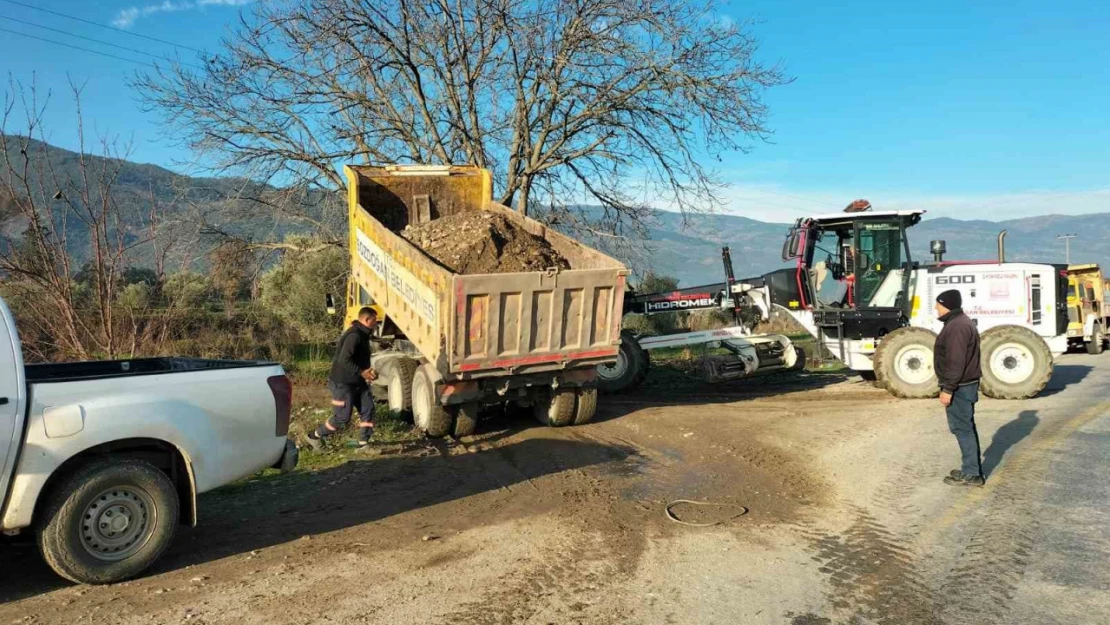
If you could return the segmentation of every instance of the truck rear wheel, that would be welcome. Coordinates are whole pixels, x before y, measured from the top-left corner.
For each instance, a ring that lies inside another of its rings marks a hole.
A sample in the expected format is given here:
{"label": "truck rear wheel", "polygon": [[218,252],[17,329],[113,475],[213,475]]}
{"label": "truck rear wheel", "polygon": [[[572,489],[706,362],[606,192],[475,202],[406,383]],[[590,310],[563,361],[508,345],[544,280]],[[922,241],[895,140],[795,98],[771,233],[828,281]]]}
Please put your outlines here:
{"label": "truck rear wheel", "polygon": [[398,357],[387,360],[383,365],[380,373],[386,380],[388,406],[390,411],[397,413],[412,411],[412,387],[415,373],[420,364],[416,360],[405,357]]}
{"label": "truck rear wheel", "polygon": [[429,364],[418,368],[414,374],[411,387],[412,407],[414,423],[419,429],[423,430],[428,437],[439,438],[446,436],[453,430],[453,417],[444,407],[437,404],[435,396],[435,386],[428,371]]}
{"label": "truck rear wheel", "polygon": [[550,427],[561,427],[569,425],[575,422],[576,415],[577,393],[575,389],[553,389],[548,393],[540,393],[535,402],[533,408],[535,418],[541,423]]}
{"label": "truck rear wheel", "polygon": [[908,399],[936,397],[939,393],[939,388],[933,365],[933,351],[937,335],[928,329],[913,327],[904,327],[890,333],[883,338],[876,349],[873,359],[874,370],[878,383],[894,396]]}
{"label": "truck rear wheel", "polygon": [[597,389],[579,389],[577,393],[575,410],[574,425],[581,425],[591,422],[596,413],[597,403]]}
{"label": "truck rear wheel", "polygon": [[1045,341],[1031,330],[1021,326],[1006,325],[993,327],[984,333],[981,340],[982,378],[981,387],[986,396],[999,399],[1026,399],[1036,396],[1047,384],[1053,372],[1053,362],[1052,355]]}
{"label": "truck rear wheel", "polygon": [[479,406],[479,402],[468,402],[450,409],[453,413],[452,428],[452,437],[457,438],[473,435],[476,429],[478,420]]}
{"label": "truck rear wheel", "polygon": [[645,378],[650,367],[650,357],[647,351],[642,348],[637,340],[630,332],[622,331],[621,340],[616,361],[612,364],[598,366],[598,389],[606,393],[622,393],[636,388]]}
{"label": "truck rear wheel", "polygon": [[59,575],[76,583],[99,584],[119,582],[136,576],[160,558],[172,542],[179,519],[179,500],[175,487],[166,474],[147,462],[136,459],[116,457],[92,462],[78,469],[56,486],[47,498],[38,533],[38,545],[45,561]]}
{"label": "truck rear wheel", "polygon": [[1090,340],[1087,344],[1087,350],[1090,355],[1098,355],[1102,353],[1104,346],[1104,338],[1102,328],[1096,323]]}

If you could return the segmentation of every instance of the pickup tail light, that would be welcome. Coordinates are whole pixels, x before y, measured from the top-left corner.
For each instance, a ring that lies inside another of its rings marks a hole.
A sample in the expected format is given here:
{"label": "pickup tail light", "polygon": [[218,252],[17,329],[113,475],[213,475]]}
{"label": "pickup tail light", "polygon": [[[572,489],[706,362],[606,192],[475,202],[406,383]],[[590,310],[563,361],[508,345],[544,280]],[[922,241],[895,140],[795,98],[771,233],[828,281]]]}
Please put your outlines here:
{"label": "pickup tail light", "polygon": [[274,397],[276,409],[276,436],[287,436],[290,422],[293,388],[291,380],[285,375],[268,377],[267,381]]}

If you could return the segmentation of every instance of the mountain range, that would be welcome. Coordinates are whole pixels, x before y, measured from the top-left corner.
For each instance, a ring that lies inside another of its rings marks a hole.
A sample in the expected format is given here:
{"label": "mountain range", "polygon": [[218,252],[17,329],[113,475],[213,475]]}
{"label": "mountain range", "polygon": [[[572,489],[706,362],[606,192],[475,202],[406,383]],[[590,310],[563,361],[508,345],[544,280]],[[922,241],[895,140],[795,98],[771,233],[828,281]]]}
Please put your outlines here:
{"label": "mountain range", "polygon": [[[1070,242],[1072,263],[1097,263],[1110,268],[1110,212],[1072,216],[1055,214],[1008,220],[959,220],[946,217],[930,218],[927,213],[920,223],[907,231],[913,260],[932,261],[929,249],[931,240],[945,240],[948,252],[944,260],[981,260],[997,258],[997,239],[1000,231],[1006,230],[1005,249],[1007,261],[1065,263],[1065,242],[1055,237],[1060,234],[1079,234]],[[685,228],[681,215],[659,211],[649,228],[650,240],[647,244],[651,272],[678,278],[682,287],[724,281],[724,272],[721,260],[721,247],[729,245],[737,278],[758,275],[782,266],[781,248],[790,223],[768,223],[734,215],[723,214],[687,216]]]}
{"label": "mountain range", "polygon": [[[729,245],[737,278],[758,275],[782,266],[781,246],[790,223],[768,223],[726,213],[681,215],[658,210],[647,226],[648,238],[641,253],[628,257],[636,269],[677,278],[684,287],[724,280],[720,248]],[[1055,214],[999,221],[926,218],[909,232],[914,260],[930,260],[929,241],[940,238],[947,242],[948,259],[996,259],[997,234],[1007,229],[1007,260],[1065,263],[1065,245],[1055,237],[1066,232],[1080,235],[1071,241],[1071,258],[1074,263],[1094,262],[1110,267],[1110,213],[1071,216]],[[151,194],[163,201],[184,197],[184,204],[196,209],[227,207],[229,197],[242,194],[244,186],[256,184],[230,178],[191,178],[154,165],[125,162],[114,189],[120,203],[135,204],[135,211],[148,204]],[[277,217],[269,219],[255,217],[235,224],[258,239],[296,232],[297,226]],[[73,175],[79,155],[73,152],[37,143],[31,152],[47,154],[55,169]],[[0,236],[18,236],[8,201],[0,196]]]}

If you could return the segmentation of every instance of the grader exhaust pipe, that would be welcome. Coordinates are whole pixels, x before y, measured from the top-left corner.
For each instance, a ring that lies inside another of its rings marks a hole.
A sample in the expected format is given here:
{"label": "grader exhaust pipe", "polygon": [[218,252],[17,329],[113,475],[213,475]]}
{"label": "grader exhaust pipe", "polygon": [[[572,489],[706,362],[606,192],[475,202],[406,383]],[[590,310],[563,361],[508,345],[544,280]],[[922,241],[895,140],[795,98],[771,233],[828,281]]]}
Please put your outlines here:
{"label": "grader exhaust pipe", "polygon": [[997,242],[998,248],[998,263],[1005,263],[1005,238],[1008,232],[1007,230],[1003,230],[999,233]]}

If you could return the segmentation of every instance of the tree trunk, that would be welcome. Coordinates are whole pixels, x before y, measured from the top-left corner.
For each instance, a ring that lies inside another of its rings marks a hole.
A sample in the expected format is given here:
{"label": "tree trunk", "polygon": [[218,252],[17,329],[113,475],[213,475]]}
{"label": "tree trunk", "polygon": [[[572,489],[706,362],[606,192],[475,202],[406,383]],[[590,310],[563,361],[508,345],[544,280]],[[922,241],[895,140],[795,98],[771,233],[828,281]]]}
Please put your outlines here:
{"label": "tree trunk", "polygon": [[517,198],[517,210],[524,216],[528,217],[528,205],[532,181],[531,177],[526,177],[522,183],[520,188],[520,192]]}

